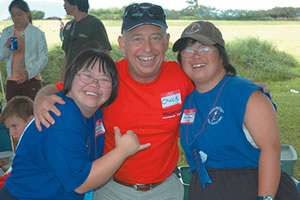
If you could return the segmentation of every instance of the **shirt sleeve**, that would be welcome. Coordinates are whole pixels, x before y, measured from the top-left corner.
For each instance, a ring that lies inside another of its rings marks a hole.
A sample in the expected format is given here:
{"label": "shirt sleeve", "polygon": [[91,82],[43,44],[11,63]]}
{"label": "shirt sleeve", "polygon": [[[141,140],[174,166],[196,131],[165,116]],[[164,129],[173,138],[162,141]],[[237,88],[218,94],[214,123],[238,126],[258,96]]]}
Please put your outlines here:
{"label": "shirt sleeve", "polygon": [[55,85],[61,92],[63,88],[63,82],[61,81],[62,82],[55,83]]}
{"label": "shirt sleeve", "polygon": [[[62,114],[61,117],[57,118],[55,125],[51,126],[47,131],[43,137],[43,145],[44,143],[43,151],[48,164],[64,187],[69,193],[74,190],[84,183],[88,176],[92,167],[92,163],[89,159],[88,144],[88,139],[86,127],[80,118],[78,118],[77,113],[69,110],[74,110],[74,107],[67,107],[68,110],[66,115],[66,111],[62,110]],[[76,121],[76,125],[74,125],[74,121]]]}

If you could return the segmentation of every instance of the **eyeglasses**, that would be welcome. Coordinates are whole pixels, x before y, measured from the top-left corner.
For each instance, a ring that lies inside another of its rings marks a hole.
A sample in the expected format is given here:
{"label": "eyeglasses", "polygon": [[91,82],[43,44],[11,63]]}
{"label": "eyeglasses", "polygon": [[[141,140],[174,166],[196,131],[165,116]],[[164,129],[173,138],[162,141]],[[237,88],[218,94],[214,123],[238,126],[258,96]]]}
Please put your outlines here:
{"label": "eyeglasses", "polygon": [[82,74],[77,74],[79,77],[80,81],[86,84],[90,84],[94,82],[95,80],[99,86],[99,87],[107,89],[112,87],[112,81],[107,79],[108,78],[104,78],[96,79],[91,76],[87,74],[81,73]]}
{"label": "eyeglasses", "polygon": [[190,58],[195,55],[196,51],[198,54],[199,55],[207,55],[214,50],[213,48],[209,47],[202,47],[198,49],[197,50],[189,48],[185,48],[185,49],[181,51],[181,56],[186,58]]}
{"label": "eyeglasses", "polygon": [[145,14],[146,13],[150,18],[155,20],[164,19],[166,15],[165,15],[164,11],[161,6],[151,4],[147,5],[133,4],[128,9],[124,15],[124,19],[128,18],[128,17],[132,19],[141,19]]}

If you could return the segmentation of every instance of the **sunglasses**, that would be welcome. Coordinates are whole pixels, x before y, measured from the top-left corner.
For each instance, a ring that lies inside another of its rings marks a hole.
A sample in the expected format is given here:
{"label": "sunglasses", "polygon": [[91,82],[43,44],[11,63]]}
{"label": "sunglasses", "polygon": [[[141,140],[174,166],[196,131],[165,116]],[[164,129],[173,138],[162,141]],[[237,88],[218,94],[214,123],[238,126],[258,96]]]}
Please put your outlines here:
{"label": "sunglasses", "polygon": [[124,19],[129,18],[135,20],[140,19],[145,16],[146,13],[151,19],[158,20],[164,19],[166,16],[161,6],[151,4],[147,5],[133,4],[127,10],[124,15]]}

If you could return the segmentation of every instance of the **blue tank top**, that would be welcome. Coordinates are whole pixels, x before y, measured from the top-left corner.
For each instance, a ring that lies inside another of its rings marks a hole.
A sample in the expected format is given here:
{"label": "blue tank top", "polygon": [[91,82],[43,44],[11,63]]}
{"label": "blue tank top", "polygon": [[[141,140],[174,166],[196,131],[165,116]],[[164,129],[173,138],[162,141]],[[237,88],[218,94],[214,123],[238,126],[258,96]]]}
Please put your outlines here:
{"label": "blue tank top", "polygon": [[195,168],[193,160],[193,155],[190,149],[191,142],[195,141],[201,151],[199,152],[205,167],[214,168],[241,168],[258,167],[258,163],[260,150],[252,146],[247,139],[243,130],[243,121],[248,100],[252,93],[258,89],[263,92],[262,88],[246,79],[236,76],[226,75],[218,84],[215,88],[205,93],[200,93],[195,89],[185,100],[183,108],[183,113],[181,121],[181,144],[186,154],[187,160],[190,166],[192,172]]}

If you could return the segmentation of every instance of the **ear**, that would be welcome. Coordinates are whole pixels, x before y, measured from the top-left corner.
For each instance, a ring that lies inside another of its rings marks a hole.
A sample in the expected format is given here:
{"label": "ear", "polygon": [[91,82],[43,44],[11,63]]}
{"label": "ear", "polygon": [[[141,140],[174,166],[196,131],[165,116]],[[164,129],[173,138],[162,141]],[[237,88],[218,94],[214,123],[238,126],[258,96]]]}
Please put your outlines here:
{"label": "ear", "polygon": [[125,41],[123,40],[123,36],[119,36],[118,38],[118,42],[120,50],[124,55],[125,53]]}
{"label": "ear", "polygon": [[34,117],[35,116],[31,115],[26,119],[25,123],[26,122],[27,125]]}
{"label": "ear", "polygon": [[167,51],[169,47],[170,34],[168,33],[166,37],[165,44],[165,51]]}

